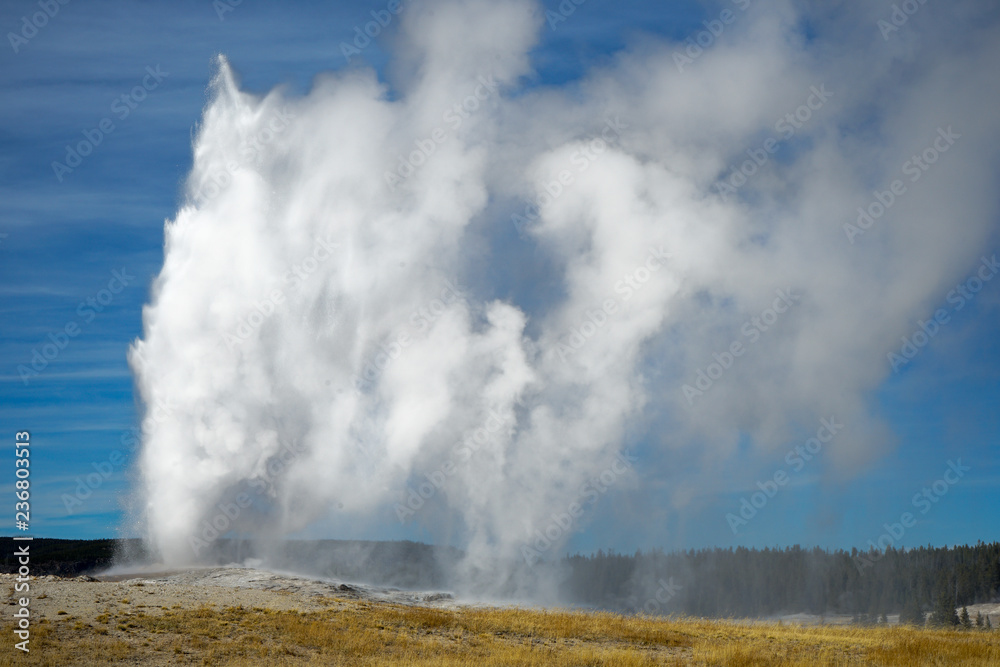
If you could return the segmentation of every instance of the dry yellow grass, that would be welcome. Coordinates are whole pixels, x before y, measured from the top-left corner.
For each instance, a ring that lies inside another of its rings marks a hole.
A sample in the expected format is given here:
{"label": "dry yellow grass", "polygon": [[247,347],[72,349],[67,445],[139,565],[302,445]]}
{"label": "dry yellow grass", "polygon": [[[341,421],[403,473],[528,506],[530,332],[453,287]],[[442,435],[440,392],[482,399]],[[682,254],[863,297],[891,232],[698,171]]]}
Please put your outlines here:
{"label": "dry yellow grass", "polygon": [[507,608],[443,610],[349,600],[329,600],[329,609],[310,613],[237,607],[136,611],[129,606],[118,606],[88,621],[71,615],[38,621],[32,628],[31,654],[25,655],[13,648],[12,624],[5,618],[1,625],[5,638],[0,665],[157,665],[180,664],[241,666],[246,665],[520,665],[593,666],[697,665],[742,666],[883,665],[888,667],[920,665],[966,665],[972,667],[1000,665],[1000,633],[925,630],[906,627],[877,628],[744,624],[694,619],[660,619],[599,613],[548,611]]}

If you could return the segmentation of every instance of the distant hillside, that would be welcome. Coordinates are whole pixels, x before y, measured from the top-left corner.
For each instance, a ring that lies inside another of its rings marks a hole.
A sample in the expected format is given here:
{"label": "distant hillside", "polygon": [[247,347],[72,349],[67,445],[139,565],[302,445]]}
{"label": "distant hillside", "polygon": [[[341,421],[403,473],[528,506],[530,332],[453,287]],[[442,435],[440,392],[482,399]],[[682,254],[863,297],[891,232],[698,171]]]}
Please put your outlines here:
{"label": "distant hillside", "polygon": [[129,548],[136,552],[142,552],[141,540],[115,540],[109,539],[87,540],[72,540],[41,538],[35,538],[31,541],[16,541],[11,537],[0,537],[0,572],[9,573],[17,572],[19,564],[14,552],[25,544],[29,545],[31,575],[53,574],[63,576],[73,576],[87,573],[110,566],[118,548]]}

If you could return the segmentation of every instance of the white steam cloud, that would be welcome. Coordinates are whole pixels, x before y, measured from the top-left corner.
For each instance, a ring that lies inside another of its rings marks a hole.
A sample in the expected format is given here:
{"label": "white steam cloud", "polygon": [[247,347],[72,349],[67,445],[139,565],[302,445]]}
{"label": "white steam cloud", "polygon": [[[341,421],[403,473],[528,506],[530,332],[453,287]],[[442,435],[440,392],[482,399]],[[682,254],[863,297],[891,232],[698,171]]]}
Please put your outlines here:
{"label": "white steam cloud", "polygon": [[[716,487],[711,471],[746,438],[762,452],[786,448],[789,437],[831,415],[847,425],[829,459],[841,475],[856,471],[893,442],[865,399],[892,371],[885,358],[977,263],[996,233],[997,65],[1000,59],[996,13],[985,3],[926,4],[899,30],[882,39],[876,7],[816,9],[788,1],[735,8],[734,22],[690,63],[674,57],[688,46],[645,38],[572,86],[524,87],[533,75],[529,55],[546,21],[539,7],[525,0],[447,0],[406,7],[393,48],[399,63],[389,84],[364,68],[321,75],[306,96],[246,94],[223,58],[196,139],[185,204],[165,229],[165,260],[131,358],[147,413],[141,465],[144,522],[152,545],[168,564],[195,561],[212,520],[232,535],[272,538],[323,525],[327,534],[374,522],[417,521],[467,550],[472,567],[523,556],[525,544],[543,556],[546,530],[556,548],[587,520],[573,516],[570,528],[551,526],[593,497],[658,489],[670,461],[689,461],[691,470],[666,496],[677,506]],[[896,179],[907,187],[860,236],[844,228]],[[936,145],[939,156],[925,171],[907,173],[904,163]],[[629,442],[640,443],[637,463],[619,455]],[[248,508],[234,500],[249,488],[261,491]],[[727,363],[734,341],[745,351]]]}

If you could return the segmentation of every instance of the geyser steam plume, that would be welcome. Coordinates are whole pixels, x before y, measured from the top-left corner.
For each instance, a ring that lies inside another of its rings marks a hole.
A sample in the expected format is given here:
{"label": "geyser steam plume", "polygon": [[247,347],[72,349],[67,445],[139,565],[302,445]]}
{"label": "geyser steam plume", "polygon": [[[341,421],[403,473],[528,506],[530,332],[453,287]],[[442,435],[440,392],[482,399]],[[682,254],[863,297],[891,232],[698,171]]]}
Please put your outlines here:
{"label": "geyser steam plume", "polygon": [[[165,563],[195,562],[215,533],[272,538],[308,529],[335,537],[363,526],[416,522],[467,550],[471,564],[552,556],[588,519],[590,497],[680,508],[699,494],[719,491],[716,468],[745,441],[764,457],[831,414],[846,427],[825,458],[830,476],[851,474],[892,442],[862,398],[891,372],[885,357],[976,263],[996,224],[995,202],[988,185],[996,180],[998,30],[990,3],[926,4],[900,33],[882,40],[877,7],[817,9],[787,1],[744,9],[714,44],[684,62],[685,45],[644,38],[580,81],[563,87],[533,87],[530,56],[546,17],[532,2],[455,0],[407,6],[400,19],[389,83],[360,68],[321,75],[303,98],[275,91],[261,98],[243,92],[222,57],[196,141],[184,205],[165,227],[165,260],[130,358],[146,409],[141,467],[145,530]],[[908,179],[900,165],[944,136],[948,151],[859,236],[844,227],[896,179]],[[740,325],[763,316],[751,342]],[[655,530],[639,516],[622,518],[637,530]],[[728,356],[734,340],[747,343],[738,358]]]}

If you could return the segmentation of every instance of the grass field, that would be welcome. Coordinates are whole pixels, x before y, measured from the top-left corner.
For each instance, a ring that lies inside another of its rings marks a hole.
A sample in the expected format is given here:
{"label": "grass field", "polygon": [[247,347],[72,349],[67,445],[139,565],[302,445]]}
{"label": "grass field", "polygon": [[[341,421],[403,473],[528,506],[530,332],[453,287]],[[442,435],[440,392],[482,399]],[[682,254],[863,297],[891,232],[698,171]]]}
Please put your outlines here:
{"label": "grass field", "polygon": [[612,614],[499,608],[433,609],[358,601],[330,599],[326,610],[305,613],[244,607],[135,610],[126,601],[87,622],[66,612],[33,624],[29,655],[14,649],[11,619],[3,618],[4,649],[0,659],[2,665],[215,665],[553,665],[562,666],[603,665],[720,665],[730,666],[883,665],[890,666],[937,665],[1000,666],[1000,632],[946,631],[900,627],[881,628],[747,624],[718,621],[617,616]]}

